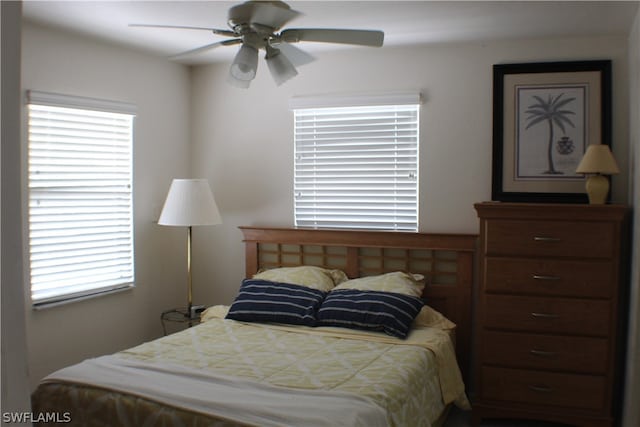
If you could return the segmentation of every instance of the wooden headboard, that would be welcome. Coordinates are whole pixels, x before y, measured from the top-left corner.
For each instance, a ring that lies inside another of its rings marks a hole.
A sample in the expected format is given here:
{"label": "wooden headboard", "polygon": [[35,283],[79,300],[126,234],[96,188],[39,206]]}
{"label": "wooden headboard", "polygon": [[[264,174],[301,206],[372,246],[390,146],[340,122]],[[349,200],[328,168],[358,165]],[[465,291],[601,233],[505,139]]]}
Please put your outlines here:
{"label": "wooden headboard", "polygon": [[260,270],[271,268],[310,265],[343,270],[350,278],[374,275],[399,270],[422,274],[426,277],[427,283],[423,296],[428,304],[457,324],[456,335],[456,346],[458,361],[465,379],[469,371],[469,354],[471,346],[471,310],[474,258],[477,236],[464,234],[440,234],[369,231],[300,229],[242,226],[246,255],[246,277],[250,277]]}

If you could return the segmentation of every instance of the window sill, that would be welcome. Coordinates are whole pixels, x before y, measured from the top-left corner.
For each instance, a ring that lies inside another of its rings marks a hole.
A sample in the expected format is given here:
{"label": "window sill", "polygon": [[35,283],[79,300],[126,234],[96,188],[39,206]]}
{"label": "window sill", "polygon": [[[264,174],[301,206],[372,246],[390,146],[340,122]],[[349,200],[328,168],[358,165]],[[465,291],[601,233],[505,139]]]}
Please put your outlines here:
{"label": "window sill", "polygon": [[78,302],[123,292],[131,290],[136,286],[133,284],[128,284],[109,289],[92,291],[92,292],[80,295],[62,296],[55,300],[51,301],[46,301],[34,303],[32,305],[32,309],[37,311]]}

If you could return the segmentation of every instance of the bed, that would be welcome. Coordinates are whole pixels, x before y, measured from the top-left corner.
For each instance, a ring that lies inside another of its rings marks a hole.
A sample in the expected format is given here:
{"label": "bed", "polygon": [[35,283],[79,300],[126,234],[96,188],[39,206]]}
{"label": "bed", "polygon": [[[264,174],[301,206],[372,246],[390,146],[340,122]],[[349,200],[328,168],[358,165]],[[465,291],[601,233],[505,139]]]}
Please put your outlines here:
{"label": "bed", "polygon": [[[471,296],[476,235],[407,233],[367,231],[296,229],[264,227],[240,227],[245,247],[246,273],[237,297],[231,306],[213,306],[206,310],[199,325],[115,354],[91,359],[56,372],[44,379],[32,395],[34,414],[42,414],[40,425],[54,424],[62,418],[73,425],[262,426],[320,426],[345,425],[440,426],[452,404],[468,410],[469,406],[463,386],[469,367]],[[255,310],[256,295],[265,295],[271,304],[277,293],[279,305],[288,297],[298,298],[301,291],[316,304],[312,312],[294,313],[300,321],[281,321],[281,315],[292,316],[290,310]],[[352,316],[362,314],[342,304],[369,304],[375,296],[375,303],[411,313],[411,319],[398,322],[399,315],[375,317],[375,326],[354,321]],[[334,282],[326,289],[315,285],[328,278]],[[312,285],[297,282],[300,271]],[[404,295],[400,285],[419,295]],[[347,311],[349,324],[341,324]]]}

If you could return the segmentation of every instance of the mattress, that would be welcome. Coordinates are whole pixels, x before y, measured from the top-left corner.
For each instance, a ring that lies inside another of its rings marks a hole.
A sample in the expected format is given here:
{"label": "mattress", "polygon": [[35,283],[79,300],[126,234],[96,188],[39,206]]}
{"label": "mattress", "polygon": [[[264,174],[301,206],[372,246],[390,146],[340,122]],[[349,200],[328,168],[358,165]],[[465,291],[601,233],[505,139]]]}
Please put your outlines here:
{"label": "mattress", "polygon": [[[283,425],[349,425],[432,426],[440,419],[447,406],[453,403],[466,410],[469,406],[454,354],[450,331],[437,327],[415,327],[405,341],[379,333],[327,327],[315,328],[239,322],[224,318],[224,308],[218,307],[206,313],[200,325],[103,358],[90,360],[55,373],[44,379],[33,395],[33,412],[68,413],[72,425],[93,426],[131,426],[154,425],[180,426]],[[110,374],[116,367],[120,377]]]}

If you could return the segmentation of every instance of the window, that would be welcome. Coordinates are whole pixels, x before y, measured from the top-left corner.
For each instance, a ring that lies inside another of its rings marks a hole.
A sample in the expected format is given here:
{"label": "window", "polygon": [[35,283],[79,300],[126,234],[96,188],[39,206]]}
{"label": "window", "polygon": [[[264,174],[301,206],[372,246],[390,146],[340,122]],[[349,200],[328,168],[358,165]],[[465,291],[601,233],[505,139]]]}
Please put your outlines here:
{"label": "window", "polygon": [[135,108],[128,104],[28,91],[28,207],[31,296],[34,305],[48,304],[134,286],[132,183],[132,145]]}
{"label": "window", "polygon": [[297,99],[292,101],[295,123],[294,213],[296,226],[319,228],[346,228],[418,231],[418,155],[419,127],[419,95],[410,96],[372,97],[365,100],[342,100],[337,103],[357,102],[358,106],[330,106],[310,107],[309,104],[324,104],[315,100]]}

